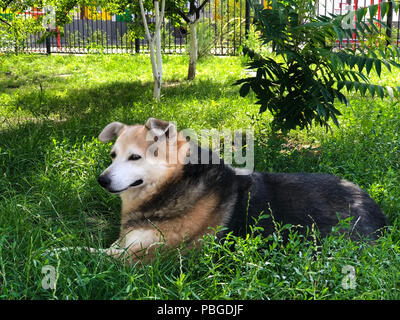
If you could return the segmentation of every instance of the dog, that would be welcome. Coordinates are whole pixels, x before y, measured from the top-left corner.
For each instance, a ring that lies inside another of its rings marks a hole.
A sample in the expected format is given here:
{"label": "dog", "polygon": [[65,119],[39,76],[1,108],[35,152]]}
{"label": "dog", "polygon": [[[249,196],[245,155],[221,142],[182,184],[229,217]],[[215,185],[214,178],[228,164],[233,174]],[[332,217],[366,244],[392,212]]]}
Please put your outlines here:
{"label": "dog", "polygon": [[[301,226],[304,233],[312,228],[317,228],[321,237],[327,236],[341,219],[351,218],[348,235],[352,239],[363,237],[376,239],[387,223],[384,215],[375,201],[359,187],[350,182],[328,174],[306,173],[266,173],[256,172],[245,175],[223,161],[213,151],[201,147],[183,135],[172,122],[151,118],[143,125],[128,125],[118,122],[112,122],[103,129],[99,136],[99,141],[108,142],[117,138],[111,150],[112,163],[98,178],[98,183],[106,190],[121,197],[122,205],[120,237],[105,253],[116,257],[127,256],[133,260],[151,257],[155,248],[163,244],[170,248],[178,247],[182,242],[194,245],[206,234],[222,226],[225,230],[217,236],[222,236],[228,232],[238,236],[246,236],[252,223],[263,213],[272,217],[258,220],[264,237],[274,233],[275,224]],[[205,164],[200,158],[205,154],[209,156]]]}

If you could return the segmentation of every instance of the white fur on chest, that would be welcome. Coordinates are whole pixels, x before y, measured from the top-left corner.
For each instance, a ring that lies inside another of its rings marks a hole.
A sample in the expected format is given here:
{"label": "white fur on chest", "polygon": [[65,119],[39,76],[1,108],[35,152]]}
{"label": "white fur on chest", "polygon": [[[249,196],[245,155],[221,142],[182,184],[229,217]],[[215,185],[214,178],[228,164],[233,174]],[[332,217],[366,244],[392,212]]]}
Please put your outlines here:
{"label": "white fur on chest", "polygon": [[122,246],[126,249],[135,250],[139,250],[144,249],[155,243],[159,242],[160,238],[158,234],[155,230],[151,230],[142,228],[138,228],[127,233],[120,243],[120,246]]}

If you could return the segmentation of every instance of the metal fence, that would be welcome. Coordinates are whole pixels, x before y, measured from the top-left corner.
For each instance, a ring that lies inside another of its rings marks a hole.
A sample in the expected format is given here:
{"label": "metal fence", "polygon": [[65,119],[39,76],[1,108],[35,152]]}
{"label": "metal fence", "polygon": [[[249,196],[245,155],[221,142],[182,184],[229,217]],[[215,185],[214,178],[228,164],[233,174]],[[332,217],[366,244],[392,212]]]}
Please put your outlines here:
{"label": "metal fence", "polygon": [[[149,49],[147,39],[133,39],[129,30],[129,25],[136,17],[127,11],[123,14],[112,14],[98,7],[77,7],[70,13],[72,21],[62,28],[58,28],[55,36],[48,38],[46,42],[41,42],[42,33],[28,35],[23,46],[23,51],[48,53],[52,52],[73,53],[87,53],[100,51],[106,53],[130,53],[145,52]],[[199,27],[204,35],[201,40],[204,45],[208,46],[211,54],[222,55],[235,55],[245,36],[246,20],[246,6],[246,0],[210,0],[201,13]],[[165,17],[161,32],[163,53],[184,53],[187,47],[188,29],[186,23],[179,26],[172,25]],[[21,14],[28,18],[46,14],[35,7]],[[3,50],[13,50],[12,46],[7,48],[3,46]],[[153,23],[149,14],[148,23]],[[6,19],[7,13],[0,13]]]}
{"label": "metal fence", "polygon": [[[349,39],[343,39],[343,41],[336,41],[339,47],[347,46],[351,45],[352,46],[356,45],[363,41],[366,42],[370,41],[369,45],[390,44],[397,46],[400,44],[400,32],[399,34],[400,24],[399,13],[394,10],[393,6],[389,6],[387,14],[382,13],[381,7],[383,2],[389,2],[389,0],[319,0],[316,9],[316,15],[327,15],[331,14],[340,15],[352,14],[354,22],[356,19],[355,14],[353,14],[356,10],[367,7],[371,5],[377,5],[378,9],[374,17],[375,18],[385,23],[389,27],[387,28],[377,23],[378,28],[381,33],[379,37],[371,37],[371,39],[359,38],[357,37],[356,33],[353,33],[353,37]],[[368,13],[364,20],[370,17]],[[399,0],[395,0],[397,4]],[[352,26],[355,27],[355,22]]]}
{"label": "metal fence", "polygon": [[[48,53],[88,53],[92,52],[115,53],[129,53],[146,52],[149,46],[146,39],[133,39],[129,30],[129,24],[136,18],[127,11],[123,14],[117,15],[95,7],[77,7],[70,13],[72,22],[57,30],[56,35],[49,38],[44,42],[40,41],[42,33],[28,35],[21,45],[20,51]],[[210,54],[219,55],[235,55],[242,44],[249,29],[251,17],[249,7],[245,0],[210,0],[202,11],[199,26],[202,45],[207,47]],[[187,25],[183,24],[179,26],[172,25],[168,19],[164,19],[162,31],[162,49],[164,53],[185,53],[187,46],[188,34]],[[344,14],[372,4],[381,4],[381,0],[320,0],[315,9],[317,14],[329,15],[330,13],[337,14]],[[391,19],[386,21],[392,26],[391,39],[394,44],[399,45],[400,41],[399,29],[400,25],[398,13],[392,12]],[[33,8],[21,13],[26,19],[33,18],[45,14],[41,9]],[[343,39],[337,46],[354,45],[365,39],[359,39],[355,36],[350,39]],[[5,51],[14,50],[12,46],[2,44],[0,38],[0,50]],[[9,13],[0,11],[2,19],[10,19]],[[377,18],[380,19],[381,11],[377,10]],[[386,28],[382,28],[382,33],[386,33]],[[266,0],[260,0],[266,6]]]}

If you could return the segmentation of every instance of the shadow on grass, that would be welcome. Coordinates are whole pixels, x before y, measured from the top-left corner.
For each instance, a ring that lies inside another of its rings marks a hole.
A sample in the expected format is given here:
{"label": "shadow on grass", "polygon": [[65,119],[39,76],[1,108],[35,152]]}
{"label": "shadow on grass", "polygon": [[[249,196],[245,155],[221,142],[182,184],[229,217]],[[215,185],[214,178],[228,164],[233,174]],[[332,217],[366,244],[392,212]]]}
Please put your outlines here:
{"label": "shadow on grass", "polygon": [[[97,213],[103,215],[110,225],[118,223],[116,218],[120,209],[118,201],[108,195],[97,185],[96,178],[108,164],[108,147],[92,144],[93,140],[107,123],[117,120],[129,123],[142,123],[151,116],[162,117],[167,120],[177,120],[180,127],[186,127],[190,121],[211,126],[216,126],[232,113],[228,105],[204,108],[208,101],[232,100],[238,98],[238,87],[211,81],[170,82],[162,89],[163,97],[161,103],[156,103],[152,97],[153,83],[139,81],[127,82],[121,81],[78,88],[67,88],[64,92],[43,89],[20,93],[17,98],[18,107],[33,114],[39,121],[28,121],[23,119],[22,123],[13,125],[0,132],[0,165],[4,168],[3,177],[0,181],[0,192],[11,197],[20,194],[26,194],[33,201],[40,202],[42,198],[50,197],[51,206],[47,200],[41,203],[51,212],[53,204],[62,217],[68,218],[72,216],[74,210],[91,215]],[[337,145],[330,148],[327,144],[319,146],[306,145],[286,140],[281,137],[267,137],[266,142],[256,141],[255,148],[255,157],[256,171],[288,172],[324,172],[338,174],[353,180],[352,168],[345,157],[338,159],[334,151],[327,153],[328,149],[337,150]],[[76,163],[84,161],[85,158],[91,165],[81,164],[84,169],[80,170]],[[202,113],[200,117],[193,101],[198,101]],[[321,151],[325,159],[333,159],[321,166]],[[366,184],[370,184],[375,178],[371,176],[366,179]],[[187,110],[180,110],[186,103],[190,106]],[[60,152],[56,156],[52,157],[53,152]],[[51,163],[49,169],[49,157],[53,159]],[[64,171],[57,171],[61,165]],[[54,141],[58,143],[56,149]],[[76,155],[76,148],[80,153]]]}
{"label": "shadow on grass", "polygon": [[[101,129],[93,115],[83,114],[61,122],[54,121],[28,122],[0,132],[0,164],[3,169],[3,177],[0,181],[0,194],[4,195],[5,199],[20,198],[23,194],[29,202],[39,203],[35,206],[40,215],[52,216],[55,224],[71,223],[73,232],[78,238],[84,228],[95,237],[98,233],[96,228],[106,226],[105,233],[98,237],[107,245],[111,244],[116,238],[118,233],[120,204],[118,200],[105,192],[97,184],[96,178],[108,164],[108,146],[101,147],[93,142],[92,137],[96,137]],[[291,172],[318,172],[321,168],[334,171],[326,173],[338,173],[337,169],[342,169],[344,162],[348,165],[345,159],[335,164],[321,166],[320,159],[321,152],[325,152],[329,147],[329,142],[319,147],[292,146],[282,137],[269,138],[265,143],[255,143],[255,149],[256,171]],[[85,162],[86,158],[91,164],[80,164],[75,162]],[[326,153],[322,156],[327,159],[333,156]],[[369,184],[375,179],[371,177],[365,182]],[[76,214],[85,216],[77,219]],[[350,172],[344,172],[340,175],[345,175]],[[74,153],[77,148],[80,153]],[[57,142],[56,148],[53,141]]]}
{"label": "shadow on grass", "polygon": [[[67,88],[62,92],[55,90],[45,88],[38,85],[28,92],[21,92],[18,96],[15,103],[21,110],[28,111],[35,117],[50,117],[56,114],[59,118],[66,119],[80,117],[85,118],[90,117],[91,114],[103,117],[109,117],[116,108],[123,108],[142,107],[144,110],[155,103],[152,95],[153,87],[153,83],[149,82],[131,81],[133,82],[115,82],[88,87],[89,88]],[[239,97],[238,88],[234,86],[226,86],[226,84],[216,83],[212,81],[197,81],[193,83],[185,81],[179,82],[166,83],[162,91],[162,100],[160,104],[162,108],[167,108],[169,104],[178,102],[183,103],[195,100],[201,102],[207,100],[216,100],[220,99],[222,95],[225,97]],[[220,89],[224,88],[223,94]]]}
{"label": "shadow on grass", "polygon": [[[57,219],[61,219],[79,233],[82,231],[82,221],[102,221],[102,225],[112,226],[106,233],[106,244],[113,242],[118,232],[120,207],[118,199],[108,194],[97,185],[97,177],[108,165],[108,146],[94,143],[93,138],[97,137],[103,127],[111,121],[116,120],[132,123],[142,123],[146,118],[162,113],[168,120],[170,115],[181,114],[177,104],[185,104],[197,100],[200,104],[207,100],[217,100],[221,98],[221,88],[224,88],[224,97],[237,97],[237,89],[224,84],[207,81],[166,83],[161,103],[155,102],[152,97],[153,84],[149,82],[124,82],[120,81],[84,88],[66,88],[64,92],[58,90],[35,87],[30,91],[20,90],[16,96],[15,105],[22,110],[24,115],[31,113],[33,117],[11,118],[7,127],[0,131],[0,164],[3,169],[0,184],[0,192],[10,204],[22,205],[20,201],[27,202],[24,206],[31,212],[54,219],[54,224],[61,224]],[[221,111],[210,109],[208,117],[218,119],[217,113]],[[87,225],[89,229],[97,224]],[[4,214],[12,215],[11,211]],[[92,164],[81,163],[85,161]]]}

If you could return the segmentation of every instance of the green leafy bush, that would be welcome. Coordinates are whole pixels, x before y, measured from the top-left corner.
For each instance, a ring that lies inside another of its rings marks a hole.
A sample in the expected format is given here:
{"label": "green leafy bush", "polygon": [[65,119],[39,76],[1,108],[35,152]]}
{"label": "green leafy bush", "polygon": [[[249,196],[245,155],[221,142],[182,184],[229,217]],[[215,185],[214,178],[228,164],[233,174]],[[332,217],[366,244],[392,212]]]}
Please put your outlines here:
{"label": "green leafy bush", "polygon": [[[257,97],[261,112],[269,110],[274,118],[272,125],[276,129],[289,130],[298,127],[303,128],[311,126],[313,122],[329,129],[329,119],[338,125],[339,110],[335,106],[336,99],[346,105],[350,103],[341,90],[345,87],[349,91],[355,90],[364,96],[369,92],[373,98],[376,94],[381,98],[388,96],[398,98],[400,91],[400,87],[392,88],[371,84],[368,77],[373,68],[380,77],[382,65],[390,71],[392,66],[400,67],[396,61],[400,55],[400,48],[392,48],[382,49],[363,46],[338,50],[336,46],[336,40],[353,39],[353,32],[358,36],[379,34],[380,32],[374,23],[376,19],[369,18],[365,21],[366,16],[375,17],[377,5],[359,9],[355,13],[357,18],[355,30],[346,15],[314,16],[316,0],[271,0],[269,8],[264,10],[260,4],[250,1],[254,11],[255,30],[260,32],[263,45],[270,45],[273,54],[267,58],[248,48],[244,48],[244,53],[250,57],[249,68],[255,71],[254,76],[239,80],[236,84],[241,84],[240,95],[245,97],[251,89]],[[388,5],[383,5],[382,16],[387,12]]]}
{"label": "green leafy bush", "polygon": [[66,33],[65,39],[66,39],[67,46],[70,48],[83,46],[84,45],[84,41],[80,32],[79,31],[79,30],[74,31],[76,32],[70,32]]}
{"label": "green leafy bush", "polygon": [[8,23],[0,23],[0,46],[9,50],[13,50],[16,55],[21,51],[28,47],[30,41],[33,34],[37,34],[43,30],[42,26],[38,20],[27,16],[16,13],[10,13],[9,16]]}

